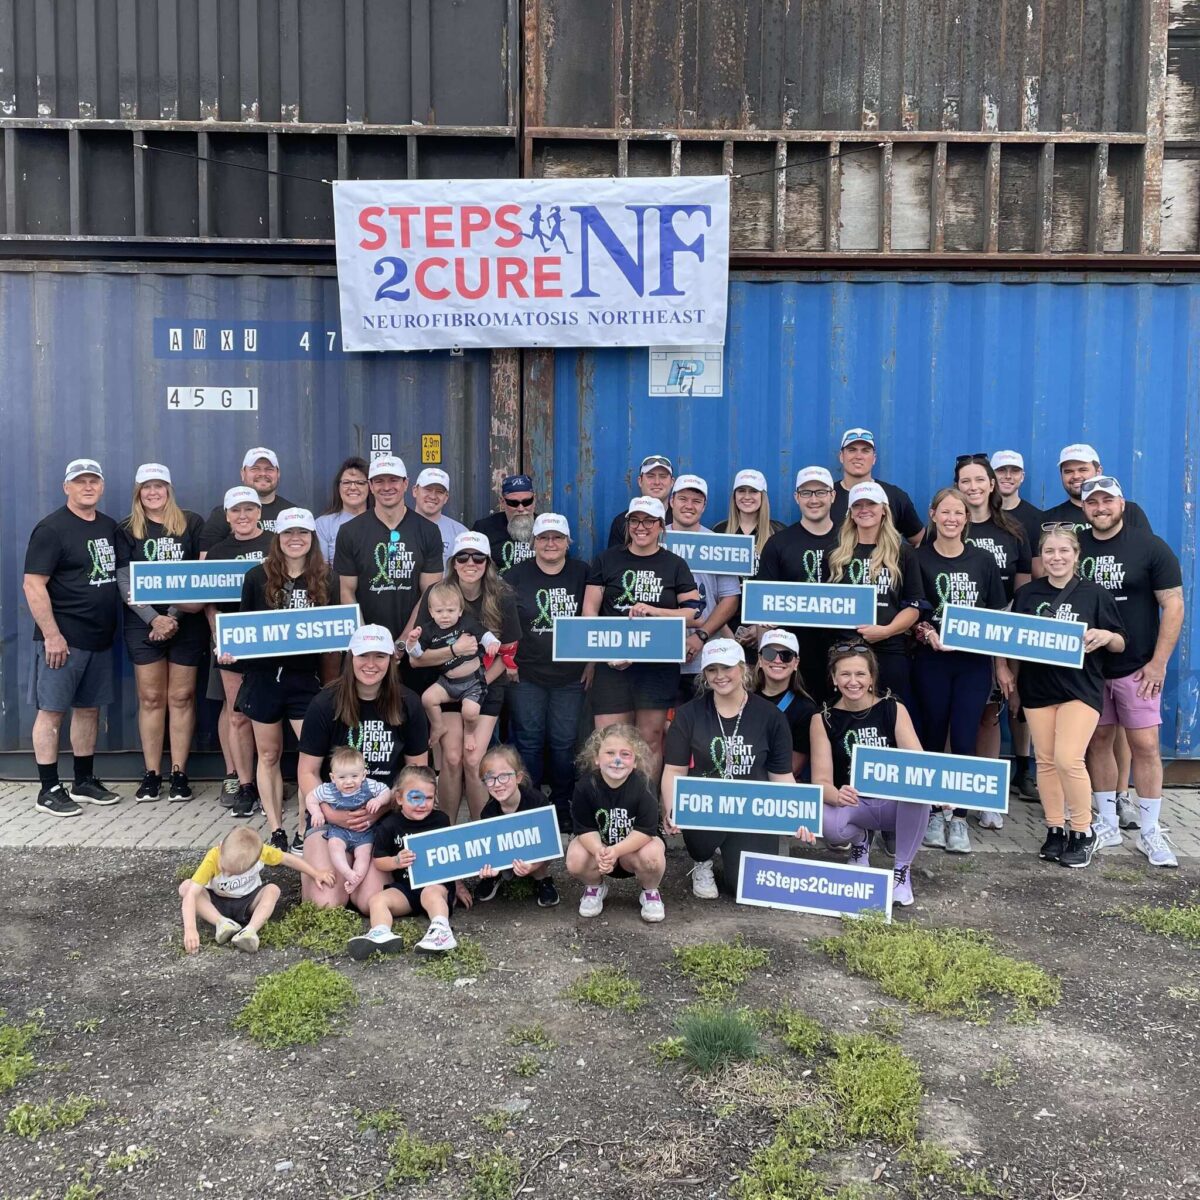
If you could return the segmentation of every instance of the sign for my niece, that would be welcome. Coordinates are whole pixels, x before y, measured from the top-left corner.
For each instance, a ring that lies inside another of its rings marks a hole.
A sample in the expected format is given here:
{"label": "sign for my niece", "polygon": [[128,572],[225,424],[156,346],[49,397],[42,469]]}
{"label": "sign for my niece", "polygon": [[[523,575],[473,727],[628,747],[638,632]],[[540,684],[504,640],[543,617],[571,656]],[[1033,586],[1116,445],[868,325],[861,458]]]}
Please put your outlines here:
{"label": "sign for my niece", "polygon": [[858,916],[865,912],[878,912],[891,919],[893,871],[751,852],[741,855],[736,895],[737,903],[829,916]]}
{"label": "sign for my niece", "polygon": [[681,776],[674,779],[672,822],[682,829],[726,831],[792,836],[802,827],[820,837],[822,826],[822,787],[811,784],[788,784],[730,779]]}
{"label": "sign for my niece", "polygon": [[1001,611],[996,611],[948,604],[943,612],[940,636],[945,648],[1056,666],[1082,668],[1084,659],[1084,637],[1087,627],[1080,622]]}
{"label": "sign for my niece", "polygon": [[561,857],[563,850],[554,805],[546,805],[538,808],[422,833],[409,834],[404,843],[417,857],[408,869],[413,888],[462,879],[476,874],[487,864],[497,871],[511,867],[515,860],[537,863]]}
{"label": "sign for my niece", "polygon": [[218,655],[229,653],[239,660],[253,658],[341,651],[347,648],[351,637],[361,622],[359,605],[352,604],[297,609],[269,610],[235,613],[218,613],[216,620],[216,651]]}
{"label": "sign for my niece", "polygon": [[206,560],[202,562],[184,561],[151,561],[130,563],[130,590],[132,604],[189,604],[231,602],[240,600],[244,575],[257,563],[253,560]]}
{"label": "sign for my niece", "polygon": [[755,567],[754,537],[750,535],[676,531],[668,530],[663,535],[662,543],[666,549],[684,559],[693,571],[742,576],[753,574]]}
{"label": "sign for my niece", "polygon": [[785,582],[747,581],[743,588],[742,623],[825,628],[853,628],[874,623],[876,612],[876,588],[868,585],[855,585]]}
{"label": "sign for my niece", "polygon": [[686,639],[683,617],[554,617],[551,658],[557,662],[606,662],[623,661],[636,662],[683,663],[686,658]]}
{"label": "sign for my niece", "polygon": [[712,345],[724,344],[728,282],[729,182],[724,176],[660,178],[388,181],[340,181],[332,184],[343,345],[350,351],[410,350],[458,347]]}
{"label": "sign for my niece", "polygon": [[864,795],[885,800],[954,806],[972,810],[1004,813],[1008,811],[1010,762],[1004,760],[872,746],[855,742],[851,754],[851,786]]}

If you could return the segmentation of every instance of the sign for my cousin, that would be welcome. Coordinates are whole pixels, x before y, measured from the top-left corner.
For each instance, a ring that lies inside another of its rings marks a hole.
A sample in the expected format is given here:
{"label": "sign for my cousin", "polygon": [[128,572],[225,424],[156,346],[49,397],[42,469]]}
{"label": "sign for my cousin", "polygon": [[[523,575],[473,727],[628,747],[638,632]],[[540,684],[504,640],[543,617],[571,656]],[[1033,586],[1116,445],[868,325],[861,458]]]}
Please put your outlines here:
{"label": "sign for my cousin", "polygon": [[728,284],[729,182],[724,176],[545,180],[338,181],[332,184],[343,344],[350,351],[408,350],[458,347],[711,345],[724,343]]}
{"label": "sign for my cousin", "polygon": [[811,784],[787,784],[759,781],[717,779],[683,776],[674,779],[672,821],[679,828],[768,834],[791,837],[802,827],[820,837],[822,826],[822,787]]}

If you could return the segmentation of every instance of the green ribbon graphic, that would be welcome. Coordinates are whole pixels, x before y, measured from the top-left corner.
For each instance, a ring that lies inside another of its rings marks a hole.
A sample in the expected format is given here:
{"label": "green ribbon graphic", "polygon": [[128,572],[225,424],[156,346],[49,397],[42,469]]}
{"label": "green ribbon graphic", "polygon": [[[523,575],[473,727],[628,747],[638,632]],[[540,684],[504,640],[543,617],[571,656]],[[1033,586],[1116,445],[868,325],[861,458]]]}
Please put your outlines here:
{"label": "green ribbon graphic", "polygon": [[1081,560],[1078,569],[1078,573],[1082,579],[1095,581],[1096,560],[1093,556]]}
{"label": "green ribbon graphic", "polygon": [[610,812],[606,809],[598,809],[595,814],[597,829],[600,834],[603,841],[608,845],[608,833],[611,823]]}
{"label": "green ribbon graphic", "polygon": [[808,550],[803,553],[803,567],[806,577],[805,582],[812,583],[819,582],[822,559],[822,551]]}
{"label": "green ribbon graphic", "polygon": [[348,729],[347,734],[347,740],[346,744],[356,749],[361,753],[365,738],[365,726],[361,725]]}
{"label": "green ribbon graphic", "polygon": [[158,557],[158,541],[152,538],[144,540],[143,547],[144,557],[146,561],[156,561]]}
{"label": "green ribbon graphic", "polygon": [[710,743],[710,756],[717,771],[723,776],[726,770],[727,760],[727,751],[725,739],[721,737],[714,737]]}
{"label": "green ribbon graphic", "polygon": [[89,540],[86,545],[92,566],[89,581],[96,580],[103,580],[107,578],[107,572],[103,564],[99,546],[95,540]]}
{"label": "green ribbon graphic", "polygon": [[937,615],[941,614],[946,604],[950,602],[952,592],[950,575],[946,573],[938,573],[935,578],[935,589],[939,602],[937,610]]}
{"label": "green ribbon graphic", "polygon": [[376,574],[372,579],[369,586],[385,585],[390,583],[388,555],[388,545],[384,543],[377,543],[374,552],[374,558],[376,569]]}
{"label": "green ribbon graphic", "polygon": [[1052,606],[1051,602],[1047,601],[1043,601],[1036,606],[1035,615],[1039,616],[1043,616],[1048,613]]}
{"label": "green ribbon graphic", "polygon": [[857,741],[856,731],[852,730],[848,730],[844,736],[843,741],[843,748],[848,759],[852,756],[852,750]]}
{"label": "green ribbon graphic", "polygon": [[867,560],[861,559],[852,559],[848,565],[847,571],[851,584],[860,585],[865,582],[869,564]]}
{"label": "green ribbon graphic", "polygon": [[628,570],[623,573],[622,580],[623,591],[616,601],[616,605],[634,604],[634,589],[637,579],[637,572],[634,570]]}
{"label": "green ribbon graphic", "polygon": [[537,615],[531,628],[536,631],[543,632],[552,628],[553,620],[550,608],[550,589],[538,589],[535,594],[535,600],[537,608]]}

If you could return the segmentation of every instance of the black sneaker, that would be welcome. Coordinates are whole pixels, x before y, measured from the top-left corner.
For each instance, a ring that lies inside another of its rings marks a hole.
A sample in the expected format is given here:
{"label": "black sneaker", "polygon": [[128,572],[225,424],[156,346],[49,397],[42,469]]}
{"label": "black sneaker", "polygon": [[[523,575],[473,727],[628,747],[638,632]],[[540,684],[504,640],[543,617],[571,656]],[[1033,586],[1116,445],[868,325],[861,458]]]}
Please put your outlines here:
{"label": "black sneaker", "polygon": [[1090,832],[1085,833],[1070,831],[1066,848],[1062,853],[1059,859],[1059,865],[1074,868],[1085,868],[1090,865],[1094,854],[1097,840],[1094,834]]}
{"label": "black sneaker", "polygon": [[249,818],[256,814],[257,798],[251,787],[247,785],[240,788],[234,804],[231,809],[230,815],[236,818]]}
{"label": "black sneaker", "polygon": [[1041,803],[1041,797],[1034,777],[1028,774],[1024,774],[1016,780],[1017,798],[1021,801],[1031,803]]}
{"label": "black sneaker", "polygon": [[303,857],[304,851],[304,839],[299,830],[295,834],[290,845],[290,852],[291,854]]}
{"label": "black sneaker", "polygon": [[277,828],[272,833],[269,840],[270,845],[283,853],[287,853],[289,849],[289,845],[285,830],[282,828]]}
{"label": "black sneaker", "polygon": [[160,774],[149,770],[144,776],[142,781],[135,794],[134,800],[139,803],[156,801],[160,799],[162,784],[162,778]]}
{"label": "black sneaker", "polygon": [[173,802],[180,802],[189,801],[194,798],[194,794],[190,786],[187,774],[181,770],[173,769],[170,775],[168,799]]}
{"label": "black sneaker", "polygon": [[224,776],[220,796],[220,802],[223,807],[232,808],[236,803],[239,795],[240,785],[236,773],[231,773]]}
{"label": "black sneaker", "polygon": [[1046,861],[1059,862],[1066,847],[1067,841],[1065,830],[1060,827],[1050,827],[1047,832],[1047,837],[1039,851],[1039,858]]}
{"label": "black sneaker", "polygon": [[70,789],[70,797],[77,802],[86,802],[99,806],[109,806],[117,804],[120,800],[120,796],[103,785],[94,775],[86,779],[74,781]]}
{"label": "black sneaker", "polygon": [[40,791],[35,801],[35,810],[57,817],[69,817],[81,815],[82,811],[79,805],[74,802],[61,783],[56,783],[51,787]]}
{"label": "black sneaker", "polygon": [[539,907],[546,908],[557,906],[560,902],[560,897],[552,878],[548,876],[535,881],[537,903]]}
{"label": "black sneaker", "polygon": [[502,874],[498,872],[487,878],[481,878],[472,890],[472,897],[475,903],[487,902],[496,898],[499,892],[502,880]]}

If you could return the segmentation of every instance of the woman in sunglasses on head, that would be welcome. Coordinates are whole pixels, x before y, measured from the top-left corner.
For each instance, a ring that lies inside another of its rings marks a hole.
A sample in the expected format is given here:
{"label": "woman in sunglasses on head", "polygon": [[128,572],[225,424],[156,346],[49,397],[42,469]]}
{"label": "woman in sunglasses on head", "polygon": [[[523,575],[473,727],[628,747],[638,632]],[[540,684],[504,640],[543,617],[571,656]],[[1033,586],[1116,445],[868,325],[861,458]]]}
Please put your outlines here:
{"label": "woman in sunglasses on head", "polygon": [[837,643],[829,653],[829,669],[836,700],[811,720],[811,780],[824,788],[823,836],[827,843],[850,843],[849,864],[868,866],[872,830],[895,838],[894,903],[904,906],[914,903],[910,869],[921,844],[928,820],[928,811],[924,805],[865,797],[849,785],[853,745],[884,746],[920,751],[921,747],[906,707],[880,685],[876,655],[862,642]]}
{"label": "woman in sunglasses on head", "polygon": [[[970,510],[966,498],[955,488],[942,488],[935,496],[929,510],[930,527],[917,553],[925,595],[932,614],[928,620],[919,620],[913,631],[919,645],[913,667],[913,683],[921,741],[929,752],[945,752],[948,737],[950,753],[975,756],[978,728],[992,688],[992,662],[987,656],[944,649],[939,634],[946,605],[1003,609],[1007,602],[994,556],[966,541]],[[954,853],[969,853],[971,849],[965,810],[936,809],[931,813],[924,844]]]}
{"label": "woman in sunglasses on head", "polygon": [[805,690],[798,670],[799,662],[798,641],[792,632],[782,629],[771,629],[764,632],[759,642],[757,661],[752,671],[753,693],[775,704],[787,719],[792,739],[792,775],[798,778],[808,765],[810,753],[810,723],[818,708]]}

